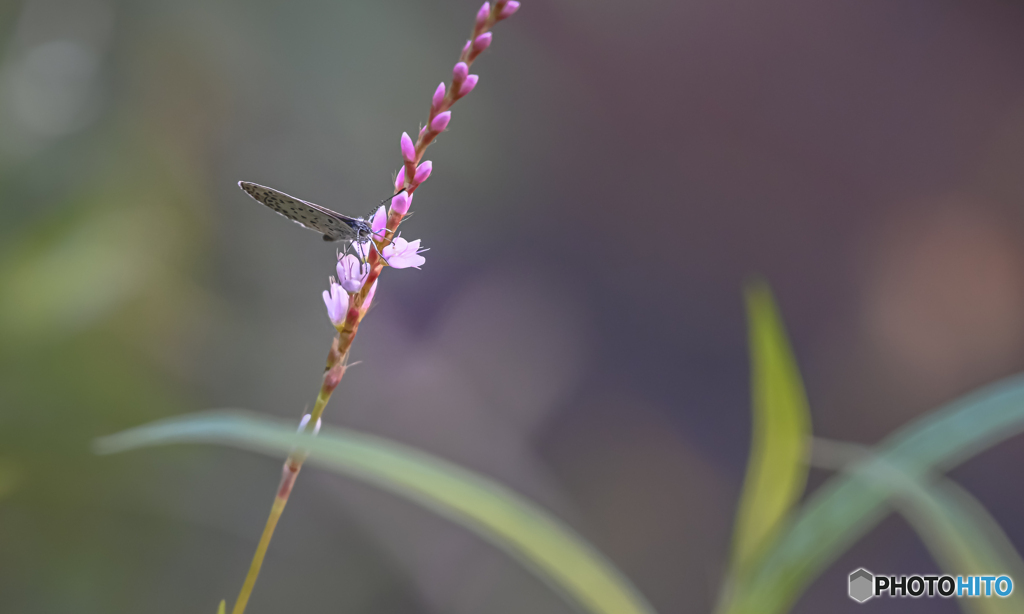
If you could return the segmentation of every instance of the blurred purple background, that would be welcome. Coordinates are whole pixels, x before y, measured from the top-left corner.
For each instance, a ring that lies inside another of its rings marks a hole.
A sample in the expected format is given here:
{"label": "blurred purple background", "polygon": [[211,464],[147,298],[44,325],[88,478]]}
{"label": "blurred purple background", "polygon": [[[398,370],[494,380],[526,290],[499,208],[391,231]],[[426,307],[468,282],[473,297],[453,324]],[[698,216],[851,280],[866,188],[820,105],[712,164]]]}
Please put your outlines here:
{"label": "blurred purple background", "polygon": [[[481,84],[455,107],[450,128],[427,153],[435,172],[418,192],[405,233],[431,247],[424,270],[387,271],[353,350],[356,361],[328,409],[326,420],[409,443],[499,479],[551,509],[609,555],[661,612],[710,612],[722,574],[749,441],[749,390],[741,285],[753,273],[772,282],[802,366],[817,435],[869,444],[948,399],[1024,367],[1024,6],[1008,1],[524,2],[519,14],[496,27],[493,47],[474,66]],[[31,0],[0,5],[0,608],[19,613],[210,612],[239,588],[277,484],[279,461],[232,450],[184,446],[99,458],[88,450],[93,437],[162,417],[213,407],[242,407],[295,420],[313,402],[332,331],[319,295],[333,269],[335,247],[253,203],[234,183],[248,179],[354,215],[386,195],[399,162],[399,136],[425,120],[432,89],[449,75],[478,5],[462,2],[197,2]],[[507,556],[429,512],[360,484],[310,469],[302,473],[271,549],[249,612],[569,612],[561,599]],[[897,575],[938,569],[907,524],[892,517],[824,573],[797,605],[795,613],[861,611],[846,596],[846,574],[857,566]],[[1024,458],[1019,437],[968,462],[953,475],[987,505],[1019,548],[1024,546],[1024,495],[1013,484]],[[953,600],[872,601],[879,612],[956,612]]]}

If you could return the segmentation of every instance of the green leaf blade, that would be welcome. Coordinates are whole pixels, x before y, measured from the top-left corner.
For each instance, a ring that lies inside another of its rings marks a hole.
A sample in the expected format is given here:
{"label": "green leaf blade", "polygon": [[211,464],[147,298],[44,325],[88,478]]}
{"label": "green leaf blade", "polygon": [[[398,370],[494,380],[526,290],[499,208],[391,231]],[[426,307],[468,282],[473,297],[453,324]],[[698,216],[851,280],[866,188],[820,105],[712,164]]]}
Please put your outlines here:
{"label": "green leaf blade", "polygon": [[751,371],[752,418],[751,451],[735,524],[731,570],[732,578],[741,578],[771,542],[805,489],[808,470],[806,460],[811,431],[809,409],[801,378],[781,319],[769,289],[762,281],[748,285],[745,293],[748,318]]}
{"label": "green leaf blade", "polygon": [[219,411],[157,422],[97,440],[96,451],[107,454],[156,445],[190,442],[219,443],[283,457],[299,446],[308,452],[308,463],[365,481],[412,500],[468,528],[516,558],[570,602],[594,614],[655,614],[651,607],[625,577],[579,535],[552,516],[510,490],[482,476],[412,448],[377,437],[325,426],[316,438],[294,432],[294,427],[236,411]]}
{"label": "green leaf blade", "polygon": [[[981,576],[993,574],[1006,575],[1012,578],[1024,577],[1024,563],[1003,530],[978,500],[952,480],[930,473],[913,475],[875,455],[871,449],[853,444],[817,439],[814,446],[814,462],[828,468],[839,469],[864,483],[888,492],[894,508],[907,520],[944,572],[953,576]],[[1024,611],[1024,597],[1017,591],[1007,598],[989,599],[962,599],[957,602],[968,614],[1015,614]]]}
{"label": "green leaf blade", "polygon": [[[781,614],[789,609],[803,590],[844,551],[881,521],[892,509],[887,490],[841,474],[833,478],[812,494],[791,525],[759,563],[747,582],[737,588],[731,614]],[[981,389],[932,412],[900,429],[873,449],[877,457],[911,476],[919,477],[931,471],[938,472],[948,470],[981,451],[1024,431],[1024,376],[1015,376]]]}
{"label": "green leaf blade", "polygon": [[[924,484],[906,489],[909,494],[898,506],[944,571],[952,575],[1007,575],[1013,579],[1024,578],[1024,563],[999,525],[978,500],[950,479],[941,479],[933,485]],[[963,610],[972,614],[1018,614],[1024,611],[1024,598],[1020,591],[1014,591],[1008,598],[964,599],[957,600]]]}

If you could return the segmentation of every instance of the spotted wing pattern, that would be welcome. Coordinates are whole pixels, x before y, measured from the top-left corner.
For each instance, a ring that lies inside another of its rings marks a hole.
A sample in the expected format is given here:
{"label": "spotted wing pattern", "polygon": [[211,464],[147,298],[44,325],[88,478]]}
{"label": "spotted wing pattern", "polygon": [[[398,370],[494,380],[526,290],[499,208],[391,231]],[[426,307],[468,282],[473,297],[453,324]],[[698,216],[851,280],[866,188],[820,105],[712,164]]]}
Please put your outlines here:
{"label": "spotted wing pattern", "polygon": [[254,199],[298,224],[321,233],[327,239],[335,241],[340,240],[351,240],[356,238],[356,228],[359,224],[360,220],[337,213],[321,206],[298,199],[277,190],[249,182],[239,182],[239,186]]}

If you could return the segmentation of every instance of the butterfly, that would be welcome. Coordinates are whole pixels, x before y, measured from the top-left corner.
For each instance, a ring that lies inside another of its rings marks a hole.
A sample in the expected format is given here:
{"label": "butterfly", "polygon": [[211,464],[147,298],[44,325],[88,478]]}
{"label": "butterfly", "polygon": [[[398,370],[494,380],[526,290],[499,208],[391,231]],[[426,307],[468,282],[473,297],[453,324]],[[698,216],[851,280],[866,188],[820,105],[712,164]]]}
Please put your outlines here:
{"label": "butterfly", "polygon": [[326,208],[294,197],[274,189],[249,182],[239,182],[239,187],[257,201],[298,224],[322,234],[324,242],[343,241],[347,243],[346,248],[356,243],[357,251],[361,257],[368,252],[366,244],[371,243],[375,235],[370,224],[373,213],[364,218],[343,215]]}

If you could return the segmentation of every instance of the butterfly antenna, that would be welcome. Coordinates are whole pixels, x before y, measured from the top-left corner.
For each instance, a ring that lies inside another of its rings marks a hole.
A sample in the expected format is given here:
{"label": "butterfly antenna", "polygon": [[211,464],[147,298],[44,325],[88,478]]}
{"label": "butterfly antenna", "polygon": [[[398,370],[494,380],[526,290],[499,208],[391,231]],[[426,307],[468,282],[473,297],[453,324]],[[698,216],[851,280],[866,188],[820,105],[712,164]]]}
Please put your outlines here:
{"label": "butterfly antenna", "polygon": [[367,218],[368,219],[372,219],[378,208],[390,202],[395,197],[405,191],[404,187],[390,197],[383,199],[375,209],[371,211]]}
{"label": "butterfly antenna", "polygon": [[390,197],[383,199],[380,203],[380,205],[384,205],[385,203],[389,203],[393,198],[405,191],[404,187],[399,190],[399,191],[395,193]]}

